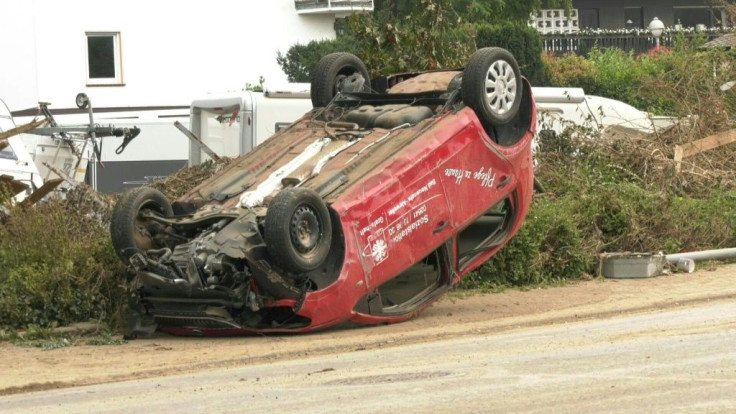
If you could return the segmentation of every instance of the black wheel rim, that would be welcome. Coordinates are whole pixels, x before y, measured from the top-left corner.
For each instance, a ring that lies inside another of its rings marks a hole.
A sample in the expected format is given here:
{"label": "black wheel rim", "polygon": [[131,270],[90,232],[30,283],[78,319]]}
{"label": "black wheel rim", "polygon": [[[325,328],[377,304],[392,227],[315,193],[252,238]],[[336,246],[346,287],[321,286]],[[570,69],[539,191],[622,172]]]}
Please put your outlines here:
{"label": "black wheel rim", "polygon": [[292,217],[290,225],[290,231],[291,241],[293,245],[298,252],[303,254],[308,253],[316,247],[321,237],[321,224],[316,211],[309,206],[303,205],[298,207]]}

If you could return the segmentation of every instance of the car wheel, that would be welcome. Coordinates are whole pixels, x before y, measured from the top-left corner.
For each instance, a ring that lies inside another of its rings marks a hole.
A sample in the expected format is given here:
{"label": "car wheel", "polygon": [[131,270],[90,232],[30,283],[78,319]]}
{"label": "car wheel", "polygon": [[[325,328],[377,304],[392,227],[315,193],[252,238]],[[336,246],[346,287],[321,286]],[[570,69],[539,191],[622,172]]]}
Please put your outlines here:
{"label": "car wheel", "polygon": [[137,252],[160,247],[156,245],[153,236],[155,231],[150,222],[140,214],[147,210],[164,217],[173,216],[173,210],[167,198],[159,191],[149,187],[139,187],[125,192],[113,209],[110,227],[112,243],[116,253],[121,259],[125,260]]}
{"label": "car wheel", "polygon": [[268,205],[265,224],[265,239],[268,251],[271,256],[278,265],[288,271],[295,273],[303,273],[317,269],[326,259],[330,249],[332,234],[330,216],[326,205],[316,192],[308,189],[288,187],[280,191]]}
{"label": "car wheel", "polygon": [[[313,107],[322,107],[327,106],[338,92],[345,90],[356,92],[368,90],[366,86],[369,84],[370,78],[365,65],[358,57],[349,53],[339,52],[326,55],[321,59],[312,71],[311,78],[311,90],[310,94]],[[362,81],[356,76],[357,75],[362,76]]]}
{"label": "car wheel", "polygon": [[464,71],[461,89],[464,103],[474,110],[485,126],[495,126],[504,124],[512,120],[518,113],[522,98],[522,90],[523,84],[519,67],[517,62],[511,53],[501,48],[494,47],[480,49],[473,54]]}

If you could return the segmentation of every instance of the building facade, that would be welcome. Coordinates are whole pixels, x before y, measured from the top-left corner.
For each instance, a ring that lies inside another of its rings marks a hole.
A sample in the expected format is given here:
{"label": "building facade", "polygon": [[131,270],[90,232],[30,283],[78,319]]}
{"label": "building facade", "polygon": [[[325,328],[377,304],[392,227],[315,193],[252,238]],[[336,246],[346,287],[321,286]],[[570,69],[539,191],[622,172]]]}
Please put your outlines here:
{"label": "building facade", "polygon": [[0,48],[3,54],[3,69],[0,75],[0,95],[14,113],[37,106],[38,101],[52,102],[52,109],[74,107],[74,96],[85,91],[97,108],[189,105],[192,99],[205,93],[242,89],[246,83],[257,84],[261,75],[268,82],[286,82],[286,77],[276,62],[277,52],[285,53],[292,44],[335,38],[334,19],[357,10],[373,10],[373,0],[280,0],[258,1],[226,0],[213,3],[185,2],[170,0],[130,0],[123,2],[107,0],[3,0],[0,5],[3,23],[0,27]]}
{"label": "building facade", "polygon": [[722,7],[710,6],[706,0],[620,0],[616,1],[604,0],[573,0],[573,9],[569,16],[565,10],[556,9],[552,10],[541,10],[534,15],[531,24],[543,33],[566,32],[574,32],[584,29],[605,29],[609,30],[624,29],[646,29],[649,23],[657,16],[667,27],[674,27],[678,25],[684,28],[701,28],[724,27],[733,26],[728,20],[725,11]]}

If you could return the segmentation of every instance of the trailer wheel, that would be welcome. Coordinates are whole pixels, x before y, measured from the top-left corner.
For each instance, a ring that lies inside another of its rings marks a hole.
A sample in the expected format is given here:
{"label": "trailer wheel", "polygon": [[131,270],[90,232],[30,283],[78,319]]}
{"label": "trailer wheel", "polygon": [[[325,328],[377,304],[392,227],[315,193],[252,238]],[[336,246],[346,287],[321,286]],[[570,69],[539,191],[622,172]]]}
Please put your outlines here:
{"label": "trailer wheel", "polygon": [[486,128],[502,125],[512,120],[518,113],[522,98],[522,90],[523,84],[519,66],[513,55],[503,48],[493,47],[479,49],[471,57],[464,71],[461,89],[464,103],[473,109]]}
{"label": "trailer wheel", "polygon": [[317,193],[309,189],[288,187],[280,191],[268,205],[265,224],[265,241],[269,254],[278,265],[288,271],[295,273],[303,273],[317,269],[327,257],[331,246],[332,230],[329,212],[326,205]]}
{"label": "trailer wheel", "polygon": [[75,100],[76,106],[81,109],[83,109],[87,108],[89,104],[89,100],[88,96],[84,93],[80,93],[76,95]]}
{"label": "trailer wheel", "polygon": [[370,80],[369,74],[365,65],[358,57],[352,54],[343,52],[329,54],[323,57],[313,69],[311,76],[311,91],[310,93],[313,107],[322,107],[327,106],[338,92],[342,91],[361,92],[369,90]]}
{"label": "trailer wheel", "polygon": [[143,217],[141,213],[148,212],[164,217],[173,216],[173,210],[167,198],[158,190],[148,187],[139,187],[125,192],[115,206],[112,213],[110,228],[112,242],[116,253],[121,259],[126,260],[137,252],[162,247],[157,244],[154,237],[158,231],[160,225]]}

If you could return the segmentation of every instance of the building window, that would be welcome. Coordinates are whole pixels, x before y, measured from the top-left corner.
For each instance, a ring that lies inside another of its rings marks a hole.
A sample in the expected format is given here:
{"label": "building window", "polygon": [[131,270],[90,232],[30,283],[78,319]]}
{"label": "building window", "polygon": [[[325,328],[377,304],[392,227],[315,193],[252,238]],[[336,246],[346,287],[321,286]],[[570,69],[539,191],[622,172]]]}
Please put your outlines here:
{"label": "building window", "polygon": [[599,22],[599,8],[582,8],[578,10],[579,16],[579,24],[580,28],[587,29],[596,29],[600,27]]}
{"label": "building window", "polygon": [[724,9],[715,7],[706,7],[674,7],[674,18],[675,24],[679,24],[685,27],[723,27],[726,25],[725,20],[725,13]]}
{"label": "building window", "polygon": [[641,7],[624,7],[625,15],[624,19],[625,23],[625,28],[630,29],[637,29],[635,28],[644,29],[643,8]]}
{"label": "building window", "polygon": [[90,85],[122,85],[121,55],[120,57],[120,33],[86,33],[87,45],[88,70],[87,83]]}

